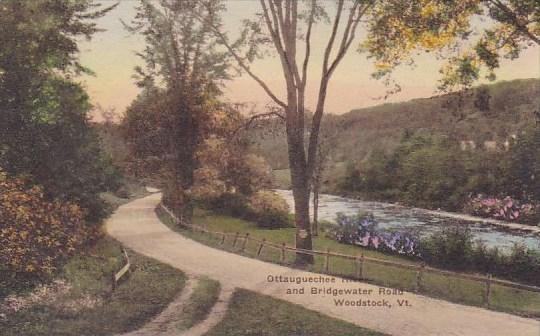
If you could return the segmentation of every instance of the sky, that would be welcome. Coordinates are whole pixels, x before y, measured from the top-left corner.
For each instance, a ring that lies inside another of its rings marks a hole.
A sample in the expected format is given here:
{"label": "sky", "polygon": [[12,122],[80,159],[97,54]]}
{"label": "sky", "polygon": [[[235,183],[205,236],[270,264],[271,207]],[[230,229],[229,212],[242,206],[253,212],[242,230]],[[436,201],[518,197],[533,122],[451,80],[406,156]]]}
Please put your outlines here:
{"label": "sky", "polygon": [[[80,79],[89,93],[93,104],[107,110],[114,109],[116,114],[120,116],[139,92],[133,79],[134,67],[143,64],[136,52],[144,49],[144,41],[140,36],[131,34],[125,30],[122,21],[130,23],[136,13],[137,0],[121,0],[119,6],[97,22],[99,27],[106,30],[95,35],[91,41],[81,41],[80,46],[82,64],[94,70],[95,76],[84,76]],[[394,72],[394,77],[402,87],[402,91],[384,100],[380,98],[387,92],[384,84],[370,77],[374,69],[372,62],[367,57],[351,49],[336,71],[329,87],[325,111],[342,115],[352,109],[376,105],[388,102],[406,101],[414,98],[429,97],[436,93],[437,81],[441,77],[438,71],[442,63],[431,54],[421,54],[414,58],[417,65],[413,68],[405,66],[399,68]],[[509,80],[521,78],[540,78],[540,47],[526,49],[516,61],[504,60],[497,72],[497,80]],[[226,83],[224,100],[235,102],[253,103],[262,106],[271,101],[265,93],[248,75],[242,75]],[[313,34],[313,53],[307,91],[307,107],[312,107],[316,98],[317,87],[322,61],[322,51],[330,30],[328,26],[320,26]],[[273,56],[252,63],[251,69],[260,77],[264,79],[276,94],[284,100],[284,83],[279,60]],[[227,0],[227,12],[224,16],[224,27],[233,36],[238,30],[242,19],[251,17],[258,9],[258,0]],[[100,120],[99,112],[93,112],[94,120]],[[103,4],[114,4],[113,0],[102,0]],[[363,37],[360,31],[358,42]]]}

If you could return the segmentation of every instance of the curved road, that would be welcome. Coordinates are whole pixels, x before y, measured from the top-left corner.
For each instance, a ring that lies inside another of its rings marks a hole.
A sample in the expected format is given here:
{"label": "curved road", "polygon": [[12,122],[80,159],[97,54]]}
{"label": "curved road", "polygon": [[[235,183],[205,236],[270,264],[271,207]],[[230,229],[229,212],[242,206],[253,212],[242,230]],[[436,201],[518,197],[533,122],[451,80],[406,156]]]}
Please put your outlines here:
{"label": "curved road", "polygon": [[[161,194],[157,193],[121,206],[106,223],[108,233],[131,249],[194,275],[204,275],[219,281],[225,286],[243,288],[301,305],[309,309],[350,322],[363,327],[398,336],[540,336],[540,321],[468,306],[459,305],[410,293],[399,295],[380,295],[378,286],[357,282],[344,282],[339,278],[334,278],[336,283],[292,285],[288,283],[269,282],[267,278],[280,276],[309,277],[319,279],[321,275],[272,264],[211,248],[196,242],[172,231],[159,220],[154,211],[161,198]],[[386,299],[391,307],[353,307],[336,306],[334,298],[355,300],[366,299],[382,302]],[[366,294],[334,297],[330,295],[310,294],[311,287],[341,289],[363,289],[365,293],[372,291],[371,295]],[[302,294],[286,294],[287,289],[305,287],[306,292]],[[408,306],[399,306],[398,300],[408,300]],[[322,276],[327,280],[333,277]]]}

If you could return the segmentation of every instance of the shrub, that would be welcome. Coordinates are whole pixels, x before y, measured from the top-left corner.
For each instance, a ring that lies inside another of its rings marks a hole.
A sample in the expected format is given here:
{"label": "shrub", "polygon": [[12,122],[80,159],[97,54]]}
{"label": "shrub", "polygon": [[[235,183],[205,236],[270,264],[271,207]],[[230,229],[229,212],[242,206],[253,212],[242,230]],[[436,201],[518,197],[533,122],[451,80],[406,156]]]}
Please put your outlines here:
{"label": "shrub", "polygon": [[527,223],[537,224],[540,219],[540,205],[529,203],[521,203],[510,197],[505,197],[504,199],[490,198],[479,196],[469,199],[464,208],[465,211],[471,214],[483,217],[491,218],[509,221],[521,221]]}
{"label": "shrub", "polygon": [[404,255],[415,256],[418,254],[417,248],[418,244],[418,240],[413,234],[406,232],[386,232],[378,230],[377,223],[372,214],[360,212],[353,216],[347,216],[338,212],[336,225],[328,230],[329,236],[343,243],[362,246]]}
{"label": "shrub", "polygon": [[288,213],[289,215],[289,207],[286,201],[282,197],[271,191],[258,191],[249,198],[249,206],[252,218],[256,222],[258,226],[265,228],[280,228],[289,226]]}
{"label": "shrub", "polygon": [[85,214],[78,205],[57,200],[51,201],[45,200],[42,188],[37,186],[27,187],[23,180],[9,177],[4,173],[0,171],[0,272],[7,272],[15,276],[20,275],[45,276],[51,274],[62,260],[74,253],[88,237],[90,229],[85,224],[84,220]]}
{"label": "shrub", "polygon": [[469,228],[465,226],[455,225],[454,226],[446,227],[441,231],[437,232],[421,241],[420,248],[421,254],[423,258],[427,263],[454,269],[465,269],[471,265],[471,256],[473,249],[473,239]]}
{"label": "shrub", "polygon": [[219,213],[235,217],[249,217],[249,213],[251,210],[249,206],[249,201],[247,197],[240,193],[235,193],[227,192],[207,202],[207,205],[213,210]]}

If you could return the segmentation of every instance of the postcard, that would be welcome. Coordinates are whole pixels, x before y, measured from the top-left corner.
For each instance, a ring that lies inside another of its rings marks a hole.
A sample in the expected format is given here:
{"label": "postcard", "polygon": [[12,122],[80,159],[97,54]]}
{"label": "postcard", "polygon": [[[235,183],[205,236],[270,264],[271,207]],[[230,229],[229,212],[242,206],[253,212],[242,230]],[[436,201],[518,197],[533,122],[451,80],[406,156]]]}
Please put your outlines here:
{"label": "postcard", "polygon": [[540,2],[532,0],[0,0],[0,334],[7,336],[172,336],[356,336],[379,335],[412,336],[540,336]]}

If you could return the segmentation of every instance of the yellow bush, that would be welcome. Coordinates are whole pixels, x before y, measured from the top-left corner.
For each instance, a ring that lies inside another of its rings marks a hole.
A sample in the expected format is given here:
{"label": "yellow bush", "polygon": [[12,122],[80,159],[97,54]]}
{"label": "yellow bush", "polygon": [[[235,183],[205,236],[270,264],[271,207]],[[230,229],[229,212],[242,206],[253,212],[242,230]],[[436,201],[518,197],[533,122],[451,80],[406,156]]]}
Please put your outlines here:
{"label": "yellow bush", "polygon": [[277,194],[271,191],[258,191],[249,198],[249,206],[255,221],[256,221],[259,226],[267,228],[277,228],[289,226],[288,214],[289,212],[289,206],[285,200]]}
{"label": "yellow bush", "polygon": [[84,222],[84,213],[76,204],[57,201],[49,201],[45,198],[41,187],[36,186],[30,187],[26,186],[23,180],[9,177],[0,170],[0,271],[5,271],[16,274],[26,273],[40,276],[50,274],[54,271],[59,262],[75,252],[83,243],[90,234]]}

